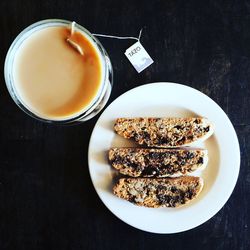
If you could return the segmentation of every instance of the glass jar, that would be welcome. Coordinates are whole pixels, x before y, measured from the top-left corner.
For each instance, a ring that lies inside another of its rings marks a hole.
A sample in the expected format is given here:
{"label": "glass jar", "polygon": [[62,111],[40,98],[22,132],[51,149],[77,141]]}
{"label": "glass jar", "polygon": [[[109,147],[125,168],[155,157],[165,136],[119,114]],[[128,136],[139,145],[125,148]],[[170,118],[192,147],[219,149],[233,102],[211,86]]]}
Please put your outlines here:
{"label": "glass jar", "polygon": [[76,114],[71,116],[64,119],[49,119],[41,116],[33,111],[32,112],[30,107],[26,104],[19,95],[14,83],[13,70],[14,72],[14,60],[17,52],[20,47],[25,40],[31,36],[34,32],[39,31],[45,28],[52,27],[65,27],[70,28],[72,22],[66,20],[56,19],[50,19],[46,20],[40,21],[29,26],[20,33],[13,42],[8,51],[5,61],[4,72],[6,84],[9,92],[12,98],[15,102],[19,108],[32,117],[41,121],[50,123],[63,124],[69,124],[81,122],[88,120],[93,117],[99,112],[101,111],[107,102],[111,92],[113,79],[113,72],[111,63],[109,57],[107,53],[99,41],[87,30],[79,24],[75,24],[75,30],[81,33],[89,40],[99,53],[101,61],[102,72],[103,76],[97,94],[88,106]]}

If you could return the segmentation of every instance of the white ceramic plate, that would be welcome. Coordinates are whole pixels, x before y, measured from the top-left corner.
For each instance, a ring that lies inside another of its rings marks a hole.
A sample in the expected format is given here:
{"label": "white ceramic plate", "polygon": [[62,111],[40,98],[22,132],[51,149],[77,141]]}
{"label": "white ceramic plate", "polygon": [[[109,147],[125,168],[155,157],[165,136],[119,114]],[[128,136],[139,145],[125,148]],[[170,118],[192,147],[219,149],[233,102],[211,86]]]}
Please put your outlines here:
{"label": "white ceramic plate", "polygon": [[[226,202],[230,196],[236,183],[239,171],[240,161],[240,153],[238,140],[234,129],[228,117],[223,111],[214,101],[204,94],[190,87],[178,84],[170,83],[151,83],[135,88],[125,93],[119,97],[109,105],[100,117],[96,124],[91,137],[89,145],[89,169],[92,181],[97,193],[103,202],[111,212],[123,221],[134,227],[145,231],[157,233],[175,233],[187,230],[195,227],[205,222],[218,212]],[[200,116],[207,117],[215,126],[215,131],[213,135],[203,143],[195,144],[199,147],[204,147],[208,149],[209,161],[207,168],[201,172],[195,172],[193,175],[201,176],[204,180],[204,188],[197,199],[180,208],[149,208],[139,207],[127,201],[118,198],[112,194],[113,176],[114,172],[108,164],[107,153],[110,147],[129,146],[135,146],[133,143],[115,134],[113,130],[114,120],[119,117],[189,117],[192,116]]]}

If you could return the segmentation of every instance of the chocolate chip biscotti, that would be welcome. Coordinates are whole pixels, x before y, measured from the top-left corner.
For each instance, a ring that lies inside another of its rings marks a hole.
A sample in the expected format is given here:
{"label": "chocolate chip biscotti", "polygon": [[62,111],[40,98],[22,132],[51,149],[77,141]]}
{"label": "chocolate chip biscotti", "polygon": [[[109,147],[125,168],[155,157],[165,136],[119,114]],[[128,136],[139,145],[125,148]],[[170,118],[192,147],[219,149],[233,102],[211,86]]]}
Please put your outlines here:
{"label": "chocolate chip biscotti", "polygon": [[112,166],[116,169],[122,174],[134,177],[176,177],[181,175],[185,175],[194,171],[198,169],[203,169],[207,166],[208,158],[207,150],[201,149],[191,149],[187,148],[177,149],[168,149],[136,148],[111,148],[109,151],[109,160]]}
{"label": "chocolate chip biscotti", "polygon": [[213,126],[206,118],[198,117],[196,118],[118,118],[115,123],[114,128],[116,133],[128,139],[133,139],[136,143],[150,147],[177,147],[187,145],[199,140],[204,140],[208,138],[213,132]]}
{"label": "chocolate chip biscotti", "polygon": [[121,198],[131,202],[137,205],[142,206],[154,208],[161,207],[178,207],[183,205],[196,198],[201,191],[203,187],[203,179],[199,177],[187,176],[182,177],[158,179],[142,178],[124,178],[120,179],[118,183],[114,186],[113,191],[115,195]]}

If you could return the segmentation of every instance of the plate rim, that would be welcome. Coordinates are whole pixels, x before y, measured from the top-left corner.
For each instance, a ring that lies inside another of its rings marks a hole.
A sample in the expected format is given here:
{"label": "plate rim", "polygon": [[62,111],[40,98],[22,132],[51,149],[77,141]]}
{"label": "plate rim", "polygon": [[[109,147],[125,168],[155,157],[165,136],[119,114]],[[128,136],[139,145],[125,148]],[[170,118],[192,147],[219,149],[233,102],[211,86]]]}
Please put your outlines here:
{"label": "plate rim", "polygon": [[[100,199],[109,211],[116,217],[128,225],[145,232],[153,233],[158,234],[172,234],[184,232],[191,230],[203,224],[209,220],[217,214],[223,207],[227,202],[231,196],[234,190],[238,180],[240,169],[241,158],[240,155],[240,147],[239,142],[236,131],[231,121],[225,111],[210,97],[199,90],[195,88],[183,84],[171,82],[149,82],[151,83],[146,83],[135,87],[130,89],[118,96],[105,108],[93,127],[89,141],[88,150],[88,168],[92,184],[94,187],[95,191]],[[237,149],[237,173],[235,176],[234,181],[231,186],[229,192],[227,192],[227,196],[220,202],[220,206],[217,207],[215,212],[214,212],[206,218],[202,220],[194,226],[187,228],[182,229],[173,231],[174,232],[153,231],[141,228],[134,224],[128,222],[114,212],[113,210],[103,198],[100,193],[95,186],[93,178],[90,167],[90,148],[93,138],[95,130],[97,127],[99,122],[106,113],[110,106],[114,104],[118,99],[127,95],[131,92],[137,89],[146,87],[151,86],[160,85],[176,86],[186,89],[184,88],[194,91],[213,102],[213,103],[225,116],[228,121],[231,128],[234,133],[233,135],[235,138],[237,143],[235,146]]]}

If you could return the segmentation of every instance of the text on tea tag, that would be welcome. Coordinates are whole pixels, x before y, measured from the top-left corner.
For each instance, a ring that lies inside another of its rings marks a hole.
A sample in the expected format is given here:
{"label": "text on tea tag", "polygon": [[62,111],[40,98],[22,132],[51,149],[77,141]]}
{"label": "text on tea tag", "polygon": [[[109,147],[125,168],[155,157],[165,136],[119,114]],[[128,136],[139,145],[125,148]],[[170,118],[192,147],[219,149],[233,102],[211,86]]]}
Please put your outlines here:
{"label": "text on tea tag", "polygon": [[128,59],[139,74],[141,72],[149,66],[154,62],[150,56],[140,42],[138,41],[126,50],[125,54]]}

